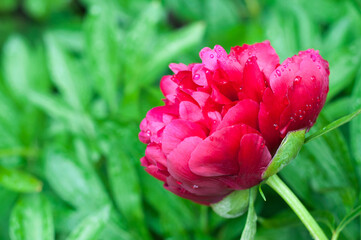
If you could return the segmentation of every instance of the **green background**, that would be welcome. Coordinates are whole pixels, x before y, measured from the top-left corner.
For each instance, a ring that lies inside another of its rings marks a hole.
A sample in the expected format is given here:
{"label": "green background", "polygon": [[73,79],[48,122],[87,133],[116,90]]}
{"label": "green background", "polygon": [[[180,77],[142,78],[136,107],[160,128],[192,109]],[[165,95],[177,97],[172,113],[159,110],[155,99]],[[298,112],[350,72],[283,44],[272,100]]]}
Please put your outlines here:
{"label": "green background", "polygon": [[[208,208],[180,198],[163,189],[162,184],[148,175],[139,164],[146,147],[138,141],[139,123],[149,109],[163,103],[159,85],[160,76],[171,73],[167,66],[170,62],[199,63],[198,52],[204,47],[220,44],[229,52],[231,46],[254,43],[269,39],[282,60],[309,48],[317,49],[330,64],[330,90],[326,104],[312,132],[328,123],[361,107],[361,0],[301,0],[166,0],[160,1],[132,0],[0,0],[0,239],[46,240],[51,239],[147,239],[239,239],[244,226],[246,215],[235,219],[222,219]],[[329,237],[345,215],[360,204],[361,163],[361,117],[357,117],[352,122],[305,145],[299,156],[279,174],[309,209]],[[268,201],[258,196],[255,206],[258,217],[257,240],[310,239],[309,233],[281,198],[266,186],[262,187]],[[358,217],[344,229],[339,239],[361,239],[361,223]]]}

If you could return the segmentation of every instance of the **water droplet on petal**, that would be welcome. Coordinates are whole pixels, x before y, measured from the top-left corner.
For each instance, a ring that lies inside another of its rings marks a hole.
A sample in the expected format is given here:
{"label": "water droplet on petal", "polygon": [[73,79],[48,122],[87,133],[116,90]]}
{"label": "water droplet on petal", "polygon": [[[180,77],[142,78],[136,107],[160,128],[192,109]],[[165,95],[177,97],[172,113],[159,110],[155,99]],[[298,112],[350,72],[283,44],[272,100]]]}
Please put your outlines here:
{"label": "water droplet on petal", "polygon": [[148,137],[151,135],[151,131],[149,130],[148,131],[147,129],[146,134]]}
{"label": "water droplet on petal", "polygon": [[210,54],[210,58],[214,58],[214,55],[212,54]]}
{"label": "water droplet on petal", "polygon": [[273,125],[275,129],[276,130],[280,129],[279,128],[278,124],[275,124]]}
{"label": "water droplet on petal", "polygon": [[200,75],[199,74],[195,74],[194,76],[194,80],[198,80],[200,77]]}
{"label": "water droplet on petal", "polygon": [[310,56],[313,62],[314,62],[318,59],[317,58],[314,54],[310,54],[312,55]]}
{"label": "water droplet on petal", "polygon": [[316,81],[316,77],[315,76],[311,76],[311,81],[314,81],[312,82]]}
{"label": "water droplet on petal", "polygon": [[280,70],[277,69],[276,72],[278,76],[281,76],[281,74]]}
{"label": "water droplet on petal", "polygon": [[297,75],[294,79],[294,83],[295,85],[300,83],[302,79],[302,77],[298,76]]}
{"label": "water droplet on petal", "polygon": [[299,119],[302,120],[303,120],[304,116],[303,118],[303,115],[299,115]]}
{"label": "water droplet on petal", "polygon": [[198,189],[200,187],[197,185],[193,185],[192,188],[194,189]]}
{"label": "water droplet on petal", "polygon": [[[213,141],[215,139],[213,138],[215,137],[211,136],[209,137],[210,141]],[[214,120],[214,122],[215,122],[215,121]]]}

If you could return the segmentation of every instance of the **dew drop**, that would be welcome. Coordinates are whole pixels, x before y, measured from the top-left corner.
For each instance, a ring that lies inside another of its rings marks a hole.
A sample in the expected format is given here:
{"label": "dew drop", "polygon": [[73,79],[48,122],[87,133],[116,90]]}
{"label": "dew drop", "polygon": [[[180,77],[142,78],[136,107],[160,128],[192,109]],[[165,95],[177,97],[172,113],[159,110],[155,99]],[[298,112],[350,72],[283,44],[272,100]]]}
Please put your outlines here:
{"label": "dew drop", "polygon": [[275,124],[273,125],[275,129],[276,130],[280,129],[279,128],[278,124]]}
{"label": "dew drop", "polygon": [[146,134],[148,137],[151,135],[151,131],[149,130],[148,131],[147,129]]}
{"label": "dew drop", "polygon": [[304,116],[303,118],[303,115],[299,115],[299,119],[302,120],[303,120]]}
{"label": "dew drop", "polygon": [[278,76],[281,76],[281,74],[280,70],[277,69],[276,72]]}
{"label": "dew drop", "polygon": [[311,58],[314,63],[317,59],[315,55],[313,54],[311,54]]}
{"label": "dew drop", "polygon": [[298,76],[297,75],[294,79],[294,84],[299,84],[302,79],[302,77]]}
{"label": "dew drop", "polygon": [[312,82],[316,81],[316,77],[315,76],[311,76],[311,81],[314,81]]}
{"label": "dew drop", "polygon": [[291,115],[290,120],[290,121],[295,122],[295,120]]}
{"label": "dew drop", "polygon": [[194,80],[198,80],[200,77],[200,75],[199,74],[195,74],[194,76]]}
{"label": "dew drop", "polygon": [[212,54],[210,54],[210,58],[214,58],[214,55]]}
{"label": "dew drop", "polygon": [[[211,136],[209,137],[210,141],[213,141],[215,139],[213,138],[215,137]],[[214,122],[215,122],[215,121],[214,120]]]}
{"label": "dew drop", "polygon": [[194,189],[198,189],[200,187],[197,185],[193,185],[192,188]]}
{"label": "dew drop", "polygon": [[316,66],[318,67],[316,68],[321,69],[321,66],[319,65]]}

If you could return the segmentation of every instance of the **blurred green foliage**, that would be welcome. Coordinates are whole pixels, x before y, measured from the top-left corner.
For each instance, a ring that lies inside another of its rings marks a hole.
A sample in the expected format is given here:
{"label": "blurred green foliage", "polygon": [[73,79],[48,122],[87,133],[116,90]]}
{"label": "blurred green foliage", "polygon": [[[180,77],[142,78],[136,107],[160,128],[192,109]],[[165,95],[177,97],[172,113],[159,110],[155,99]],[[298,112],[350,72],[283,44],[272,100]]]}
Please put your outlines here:
{"label": "blurred green foliage", "polygon": [[[166,66],[172,62],[199,62],[198,53],[202,47],[220,44],[229,51],[231,46],[257,42],[269,39],[282,60],[308,48],[319,49],[322,56],[330,62],[330,90],[328,101],[313,130],[317,130],[332,121],[361,107],[361,0],[319,0],[315,1],[299,0],[164,0],[160,1],[140,0],[0,0],[0,239],[22,240],[75,239],[239,239],[247,216],[230,220],[219,217],[208,208],[180,198],[164,190],[160,182],[147,175],[138,162],[145,148],[137,139],[139,122],[149,109],[162,103],[158,84],[162,75],[171,73]],[[312,212],[329,236],[345,215],[361,203],[361,117],[357,117],[352,122],[305,145],[297,158],[281,172],[281,176]],[[267,202],[258,197],[255,207],[258,217],[257,240],[310,239],[310,235],[297,218],[274,192],[264,186]],[[341,232],[340,239],[361,239],[360,221],[358,217]]]}

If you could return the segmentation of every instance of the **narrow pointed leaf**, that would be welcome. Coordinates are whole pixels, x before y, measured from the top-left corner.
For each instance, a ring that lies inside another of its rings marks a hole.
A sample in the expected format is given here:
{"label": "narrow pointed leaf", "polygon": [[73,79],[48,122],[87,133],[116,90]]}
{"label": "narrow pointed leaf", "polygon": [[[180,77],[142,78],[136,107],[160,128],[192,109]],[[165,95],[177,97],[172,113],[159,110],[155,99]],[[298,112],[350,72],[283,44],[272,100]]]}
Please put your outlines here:
{"label": "narrow pointed leaf", "polygon": [[253,240],[255,237],[256,232],[257,228],[257,216],[254,207],[254,203],[256,196],[257,191],[257,187],[255,187],[250,189],[249,190],[249,202],[248,213],[247,217],[246,224],[242,233],[241,239],[239,240]]}
{"label": "narrow pointed leaf", "polygon": [[361,109],[359,109],[354,112],[339,119],[331,123],[325,127],[309,136],[305,139],[305,143],[306,143],[312,140],[329,132],[337,128],[350,121],[354,118],[361,113]]}
{"label": "narrow pointed leaf", "polygon": [[19,170],[14,169],[10,169],[0,166],[0,185],[4,187],[13,191],[27,193],[33,192],[37,192],[41,191],[42,187],[42,182],[30,174]]}
{"label": "narrow pointed leaf", "polygon": [[348,214],[345,217],[340,223],[339,225],[334,232],[332,238],[332,240],[336,240],[343,229],[353,220],[357,217],[360,216],[361,212],[361,205],[360,205],[354,209]]}

